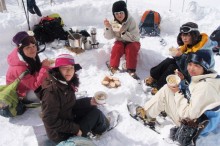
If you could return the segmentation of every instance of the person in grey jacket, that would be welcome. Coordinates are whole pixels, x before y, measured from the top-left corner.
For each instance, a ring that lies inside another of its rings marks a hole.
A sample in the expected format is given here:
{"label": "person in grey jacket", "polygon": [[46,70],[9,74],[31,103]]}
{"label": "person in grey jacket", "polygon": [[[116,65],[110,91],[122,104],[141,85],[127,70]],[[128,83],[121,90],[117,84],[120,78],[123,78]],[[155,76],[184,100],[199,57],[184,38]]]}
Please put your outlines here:
{"label": "person in grey jacket", "polygon": [[[124,1],[117,1],[113,4],[112,8],[112,12],[114,17],[114,21],[112,22],[106,19],[104,21],[104,27],[105,25],[104,33],[104,37],[107,39],[115,39],[115,42],[112,48],[110,60],[110,69],[112,73],[113,73],[117,72],[120,62],[120,58],[125,54],[126,63],[126,67],[127,71],[133,78],[138,79],[139,79],[135,72],[136,72],[137,61],[138,53],[140,49],[140,41],[139,43],[140,36],[138,27],[135,21],[131,15],[128,12],[126,4]],[[118,29],[114,29],[117,28],[118,26]]]}

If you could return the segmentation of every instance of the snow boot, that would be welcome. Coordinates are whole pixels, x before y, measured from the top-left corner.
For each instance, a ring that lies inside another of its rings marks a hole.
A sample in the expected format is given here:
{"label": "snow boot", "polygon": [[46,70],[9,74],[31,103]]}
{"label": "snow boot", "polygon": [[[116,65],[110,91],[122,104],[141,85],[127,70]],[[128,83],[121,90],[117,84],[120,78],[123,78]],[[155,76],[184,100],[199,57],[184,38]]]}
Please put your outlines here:
{"label": "snow boot", "polygon": [[112,130],[114,128],[118,125],[120,116],[119,112],[115,110],[112,111],[108,113],[107,114],[106,116],[109,122],[109,126],[110,125],[108,129],[106,130],[108,131]]}

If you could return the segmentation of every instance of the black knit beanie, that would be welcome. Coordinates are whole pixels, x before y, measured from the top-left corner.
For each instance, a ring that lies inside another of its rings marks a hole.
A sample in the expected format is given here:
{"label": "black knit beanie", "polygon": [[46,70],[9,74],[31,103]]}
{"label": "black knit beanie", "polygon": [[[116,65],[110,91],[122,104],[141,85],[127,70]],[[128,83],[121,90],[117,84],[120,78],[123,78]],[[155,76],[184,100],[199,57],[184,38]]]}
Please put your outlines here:
{"label": "black knit beanie", "polygon": [[123,22],[127,20],[128,15],[127,6],[125,2],[126,1],[119,0],[121,1],[117,1],[113,4],[112,8],[112,12],[115,20],[118,21],[115,17],[114,12],[118,12],[123,11],[125,14],[125,20],[124,18]]}
{"label": "black knit beanie", "polygon": [[[199,30],[193,30],[189,32],[192,38],[192,45],[191,43],[189,47],[192,46],[196,45],[201,39],[200,33]],[[195,28],[198,29],[198,25],[196,23],[192,22],[188,22],[184,24],[180,27],[182,27],[187,26],[191,28]],[[185,32],[181,32],[178,34],[177,41],[178,45],[180,46],[184,45],[184,44],[181,38],[181,34]]]}

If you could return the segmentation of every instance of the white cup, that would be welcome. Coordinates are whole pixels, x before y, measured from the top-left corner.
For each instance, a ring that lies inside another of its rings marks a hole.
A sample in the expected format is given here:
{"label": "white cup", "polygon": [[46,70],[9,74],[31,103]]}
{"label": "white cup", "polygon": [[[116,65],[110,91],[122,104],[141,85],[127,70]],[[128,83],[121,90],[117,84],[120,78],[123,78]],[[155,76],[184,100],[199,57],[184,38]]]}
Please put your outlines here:
{"label": "white cup", "polygon": [[174,57],[174,55],[175,57],[178,52],[178,49],[174,47],[170,47],[172,48],[169,48],[169,54]]}
{"label": "white cup", "polygon": [[111,23],[113,31],[118,32],[121,30],[122,25],[118,23],[115,21],[114,21]]}
{"label": "white cup", "polygon": [[174,74],[167,76],[166,79],[168,85],[172,87],[178,86],[181,80],[179,76]]}
{"label": "white cup", "polygon": [[99,104],[105,104],[106,103],[107,95],[106,93],[102,91],[99,91],[95,93],[94,97],[95,101]]}

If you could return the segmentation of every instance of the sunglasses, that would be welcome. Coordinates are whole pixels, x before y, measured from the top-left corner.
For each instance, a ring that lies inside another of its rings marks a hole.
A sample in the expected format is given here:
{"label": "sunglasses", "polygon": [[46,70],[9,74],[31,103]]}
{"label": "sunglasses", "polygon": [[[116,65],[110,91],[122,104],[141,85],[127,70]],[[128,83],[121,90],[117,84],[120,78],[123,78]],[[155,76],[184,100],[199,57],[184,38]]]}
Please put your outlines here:
{"label": "sunglasses", "polygon": [[180,32],[183,33],[188,33],[192,31],[198,31],[198,28],[194,28],[187,26],[184,26],[180,27]]}
{"label": "sunglasses", "polygon": [[192,63],[198,64],[202,66],[206,69],[207,69],[209,68],[209,64],[202,58],[195,54],[189,54],[189,57],[188,55],[187,60],[188,64],[190,62],[194,62]]}
{"label": "sunglasses", "polygon": [[124,11],[119,11],[121,12],[114,12],[114,15],[121,15],[125,14]]}

